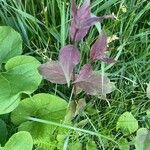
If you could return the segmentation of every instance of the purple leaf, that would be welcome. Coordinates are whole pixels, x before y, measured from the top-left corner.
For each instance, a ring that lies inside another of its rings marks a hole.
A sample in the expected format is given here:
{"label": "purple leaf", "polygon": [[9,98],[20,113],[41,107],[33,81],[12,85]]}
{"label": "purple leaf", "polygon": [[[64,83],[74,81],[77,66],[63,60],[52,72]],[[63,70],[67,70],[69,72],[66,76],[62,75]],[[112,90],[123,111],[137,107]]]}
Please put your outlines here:
{"label": "purple leaf", "polygon": [[83,20],[85,20],[91,17],[90,6],[90,0],[85,0],[82,6],[78,9],[76,19],[80,21],[81,23],[85,21]]}
{"label": "purple leaf", "polygon": [[82,68],[79,75],[77,77],[75,81],[73,82],[75,83],[79,82],[84,81],[91,76],[92,72],[92,66],[89,64],[85,64]]}
{"label": "purple leaf", "polygon": [[90,27],[82,28],[80,29],[76,28],[76,26],[74,22],[74,21],[71,22],[70,35],[73,42],[76,41],[74,42],[78,42],[86,36],[88,32]]}
{"label": "purple leaf", "polygon": [[45,79],[53,83],[64,84],[68,83],[66,81],[66,79],[64,73],[61,66],[58,62],[54,61],[53,61],[51,62],[50,62],[43,64],[39,67],[39,71],[40,73],[44,78]]}
{"label": "purple leaf", "polygon": [[77,13],[77,7],[75,1],[76,0],[72,0],[72,16],[75,17]]}
{"label": "purple leaf", "polygon": [[86,27],[86,29],[84,26],[84,29],[82,28],[84,21],[90,18],[90,0],[86,0],[82,6],[81,6],[78,10],[75,2],[75,0],[73,0],[72,5],[72,14],[73,18],[71,22],[70,33],[71,33],[71,37],[72,41],[79,41],[87,35],[85,34],[87,34],[90,27]]}
{"label": "purple leaf", "polygon": [[78,9],[77,8],[75,1],[76,0],[73,0],[72,5],[72,14],[73,18],[71,22],[70,33],[71,33],[71,37],[72,41],[79,41],[87,35],[85,34],[87,34],[90,27],[87,27],[83,29],[82,28],[84,21],[90,18],[90,0],[85,0],[84,4]]}
{"label": "purple leaf", "polygon": [[84,29],[85,28],[91,27],[93,25],[97,22],[101,20],[101,18],[99,17],[93,16],[95,17],[91,17],[85,20],[80,26],[80,28]]}
{"label": "purple leaf", "polygon": [[90,0],[85,0],[83,4],[80,8],[77,8],[75,1],[76,0],[73,0],[72,3],[72,16],[73,18],[71,22],[70,32],[71,38],[73,42],[75,41],[77,42],[84,38],[88,32],[91,26],[95,24],[95,23],[99,21],[103,21],[104,19],[113,18],[115,17],[112,15],[105,15],[101,17],[95,17],[97,16],[91,17],[90,2]]}
{"label": "purple leaf", "polygon": [[80,88],[88,94],[91,95],[102,95],[106,96],[105,95],[112,92],[114,88],[113,82],[112,84],[109,79],[105,76],[103,76],[98,73],[91,70],[91,66],[89,65],[84,65],[76,79],[74,83],[76,84],[76,86]]}
{"label": "purple leaf", "polygon": [[101,36],[97,39],[95,43],[92,45],[90,53],[90,58],[91,62],[95,61],[96,60],[101,60],[107,63],[113,63],[116,61],[111,58],[108,58],[105,53],[106,53],[107,49],[107,38],[106,34],[102,32]]}
{"label": "purple leaf", "polygon": [[80,54],[77,48],[76,48],[72,45],[66,45],[68,46],[64,46],[60,51],[59,60],[60,63],[65,76],[68,86],[69,88],[71,77],[72,77],[73,69],[79,62],[80,58]]}

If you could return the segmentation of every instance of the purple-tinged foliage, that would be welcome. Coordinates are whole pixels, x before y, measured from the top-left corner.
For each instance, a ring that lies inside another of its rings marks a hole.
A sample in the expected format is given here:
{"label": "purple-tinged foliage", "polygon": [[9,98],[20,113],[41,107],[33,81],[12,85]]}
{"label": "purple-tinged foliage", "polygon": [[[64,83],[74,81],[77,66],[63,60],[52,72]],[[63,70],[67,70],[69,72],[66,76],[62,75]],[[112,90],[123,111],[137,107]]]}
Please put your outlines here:
{"label": "purple-tinged foliage", "polygon": [[60,62],[53,61],[43,64],[39,67],[39,71],[40,73],[43,77],[45,79],[53,83],[61,84],[65,84],[67,83],[66,80],[64,73],[60,64],[58,63]]}
{"label": "purple-tinged foliage", "polygon": [[72,14],[73,18],[71,22],[70,33],[71,31],[71,37],[72,41],[79,41],[87,35],[85,34],[87,34],[90,27],[89,26],[87,27],[82,28],[83,25],[82,25],[86,20],[90,18],[90,0],[86,0],[82,6],[78,9],[76,5],[75,0],[72,0]]}
{"label": "purple-tinged foliage", "polygon": [[90,58],[91,62],[96,61],[94,60],[99,60],[103,61],[107,63],[115,63],[115,59],[114,61],[111,57],[110,59],[106,54],[107,48],[107,37],[105,33],[103,31],[100,36],[92,46],[90,52]]}
{"label": "purple-tinged foliage", "polygon": [[113,88],[114,86],[106,76],[103,76],[101,75],[97,72],[92,71],[92,67],[91,69],[90,65],[84,65],[76,79],[74,83],[76,84],[76,86],[80,88],[88,94],[91,95],[102,95],[104,96],[109,93],[113,91]]}
{"label": "purple-tinged foliage", "polygon": [[65,76],[68,86],[70,85],[70,82],[72,75],[74,67],[79,63],[80,59],[80,54],[77,48],[76,48],[72,45],[69,45],[65,46],[60,50],[59,61]]}
{"label": "purple-tinged foliage", "polygon": [[[114,63],[115,61],[107,56],[106,54],[107,48],[107,38],[103,31],[101,35],[92,46],[90,52],[90,62],[91,64],[85,64],[81,69],[79,73],[80,74],[76,74],[75,69],[74,71],[75,66],[79,63],[80,59],[80,53],[78,49],[73,45],[67,45],[62,48],[61,49],[59,55],[59,60],[58,62],[54,61],[44,64],[39,67],[39,71],[42,76],[49,81],[53,83],[64,84],[68,83],[69,88],[70,84],[71,79],[74,86],[74,95],[78,94],[76,93],[77,89],[81,89],[90,95],[100,95],[104,96],[108,93],[112,92],[114,86],[106,76],[101,75],[97,72],[94,72],[91,65],[95,60],[99,60],[103,61],[107,63]],[[73,18],[71,22],[70,32],[71,36],[71,39],[73,43],[74,44],[84,38],[88,32],[91,26],[95,24],[96,22],[101,21],[104,19],[113,18],[113,16],[111,15],[105,15],[101,17],[93,16],[91,16],[90,7],[90,0],[85,0],[83,4],[80,8],[77,8],[75,0],[72,0],[72,16]]]}
{"label": "purple-tinged foliage", "polygon": [[76,48],[72,45],[68,45],[66,46],[65,46],[60,50],[59,61],[65,76],[65,77],[69,88],[71,77],[72,79],[72,75],[74,67],[79,63],[80,59],[80,53],[77,48]]}
{"label": "purple-tinged foliage", "polygon": [[85,81],[90,75],[91,77],[92,71],[92,66],[89,64],[85,64],[80,71],[79,75],[77,75],[77,77],[75,81],[73,82],[75,83]]}
{"label": "purple-tinged foliage", "polygon": [[91,14],[90,5],[90,0],[85,0],[83,4],[80,8],[77,8],[75,1],[76,0],[72,0],[72,14],[73,20],[72,18],[70,30],[71,36],[72,41],[76,41],[77,42],[84,38],[88,32],[91,26],[95,24],[96,22],[101,21],[105,19],[111,18],[115,18],[114,17],[113,15],[107,15],[100,17],[93,16],[92,18]]}
{"label": "purple-tinged foliage", "polygon": [[65,45],[60,51],[59,58],[59,62],[57,62],[53,61],[45,64],[43,64],[39,67],[39,71],[42,76],[49,81],[53,83],[64,84],[68,83],[68,87],[70,85],[70,81],[72,77],[74,67],[79,63],[80,58],[80,54],[77,48],[76,48],[72,45]]}

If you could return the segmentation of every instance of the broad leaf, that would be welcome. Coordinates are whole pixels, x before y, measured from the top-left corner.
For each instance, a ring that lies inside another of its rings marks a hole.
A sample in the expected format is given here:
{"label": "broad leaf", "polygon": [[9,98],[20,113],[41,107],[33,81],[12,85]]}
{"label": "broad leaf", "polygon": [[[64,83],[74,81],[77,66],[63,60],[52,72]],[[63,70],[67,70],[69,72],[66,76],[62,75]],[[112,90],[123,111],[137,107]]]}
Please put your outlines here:
{"label": "broad leaf", "polygon": [[6,72],[1,73],[0,76],[0,109],[0,114],[3,114],[8,113],[15,109],[19,103],[20,98],[22,93],[30,94],[34,92],[38,87],[38,86],[40,83],[42,78],[41,77],[39,74],[37,69],[40,64],[34,57],[28,56],[16,56],[8,61],[5,66]]}
{"label": "broad leaf", "polygon": [[89,78],[92,74],[92,66],[89,64],[85,64],[82,68],[79,75],[78,75],[76,80],[75,81],[75,82],[79,82],[87,80],[87,78]]}
{"label": "broad leaf", "polygon": [[90,58],[91,62],[96,61],[94,60],[99,60],[103,61],[107,63],[112,63],[116,62],[111,58],[108,58],[105,53],[106,53],[107,49],[107,38],[105,34],[105,33],[102,32],[101,36],[100,36],[92,46],[90,52]]}
{"label": "broad leaf", "polygon": [[59,60],[60,63],[65,76],[68,86],[70,85],[70,82],[72,75],[74,67],[79,63],[80,58],[80,54],[77,48],[76,48],[72,45],[66,45],[68,46],[64,46],[60,51]]}
{"label": "broad leaf", "polygon": [[87,34],[90,27],[89,26],[87,27],[81,28],[82,24],[85,21],[90,18],[90,0],[86,0],[82,6],[78,9],[77,8],[76,3],[75,5],[75,0],[73,0],[72,5],[72,14],[73,18],[71,22],[70,32],[72,41],[79,41],[87,35],[85,34]]}
{"label": "broad leaf", "polygon": [[130,112],[126,112],[122,114],[119,118],[117,122],[117,127],[116,125],[117,131],[119,129],[126,135],[133,133],[138,129],[138,122]]}
{"label": "broad leaf", "polygon": [[22,132],[19,132],[13,135],[8,141],[5,145],[5,146],[0,149],[2,150],[32,150],[33,146],[33,141],[31,136],[30,133],[24,131],[20,131]]}
{"label": "broad leaf", "polygon": [[114,89],[114,84],[111,82],[110,82],[109,78],[105,77],[107,76],[103,76],[97,72],[92,71],[90,66],[88,65],[84,65],[80,72],[80,73],[77,77],[74,83],[80,88],[88,94],[91,95],[101,95],[105,96],[106,94],[111,93]]}
{"label": "broad leaf", "polygon": [[2,63],[6,63],[9,59],[13,57],[21,54],[22,52],[22,40],[20,34],[10,27],[4,26],[0,26],[0,66]]}
{"label": "broad leaf", "polygon": [[60,122],[64,119],[67,107],[67,102],[64,100],[56,96],[48,94],[43,94],[45,93],[41,94],[38,94],[33,96],[33,97],[22,100],[19,105],[12,113],[11,118],[12,122],[16,125],[19,125],[19,130],[22,130],[29,131],[34,139],[38,139],[43,138],[49,139],[49,135],[54,131],[55,127],[50,125],[40,123],[36,122],[29,121],[28,122],[27,117],[34,117],[38,118],[52,121],[56,122]]}
{"label": "broad leaf", "polygon": [[85,0],[83,4],[80,8],[77,8],[75,1],[76,0],[73,0],[72,3],[72,16],[73,18],[71,22],[70,32],[71,38],[73,42],[75,41],[79,41],[85,37],[89,30],[91,26],[95,24],[96,22],[101,21],[105,19],[112,18],[113,18],[115,17],[111,15],[107,15],[100,17],[95,17],[97,16],[92,17],[91,15],[90,4],[90,0]]}
{"label": "broad leaf", "polygon": [[58,63],[60,62],[51,61],[53,62],[50,62],[40,65],[39,70],[40,73],[44,78],[45,79],[53,83],[64,84],[68,83],[66,81],[66,79],[64,73],[60,64]]}
{"label": "broad leaf", "polygon": [[145,128],[141,128],[137,131],[137,135],[135,139],[135,144],[136,150],[149,150],[150,148],[150,131],[147,131],[149,130]]}

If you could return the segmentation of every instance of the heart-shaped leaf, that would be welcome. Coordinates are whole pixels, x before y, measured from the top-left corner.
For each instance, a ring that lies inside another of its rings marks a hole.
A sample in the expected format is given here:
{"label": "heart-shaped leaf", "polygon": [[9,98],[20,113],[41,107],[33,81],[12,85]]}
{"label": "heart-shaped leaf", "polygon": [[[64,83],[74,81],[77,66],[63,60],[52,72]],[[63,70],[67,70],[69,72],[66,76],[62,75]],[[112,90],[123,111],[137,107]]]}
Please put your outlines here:
{"label": "heart-shaped leaf", "polygon": [[0,26],[0,66],[2,63],[6,63],[9,59],[13,57],[21,54],[22,52],[22,40],[20,34],[10,27],[6,26]]}
{"label": "heart-shaped leaf", "polygon": [[33,141],[31,136],[29,132],[21,131],[22,132],[15,133],[8,141],[5,145],[4,147],[0,148],[0,150],[32,150],[33,146]]}
{"label": "heart-shaped leaf", "polygon": [[124,113],[119,117],[116,128],[118,129],[116,130],[121,129],[122,132],[126,135],[133,133],[138,129],[138,122],[130,112],[126,112]]}
{"label": "heart-shaped leaf", "polygon": [[34,117],[38,118],[52,121],[57,122],[59,122],[63,120],[65,116],[66,112],[67,106],[68,105],[66,101],[56,96],[48,94],[43,94],[38,94],[33,96],[33,97],[22,100],[17,108],[12,112],[11,119],[12,121],[15,125],[19,125],[19,130],[24,130],[29,131],[34,139],[46,138],[49,139],[49,135],[54,131],[55,127],[50,125],[40,123],[36,122],[29,121],[28,122],[27,117]]}
{"label": "heart-shaped leaf", "polygon": [[0,73],[0,109],[0,114],[8,113],[15,109],[19,103],[20,98],[22,93],[30,94],[34,92],[38,87],[42,79],[42,78],[39,74],[37,68],[39,67],[40,63],[34,57],[28,56],[18,56],[14,57],[7,62],[5,66],[6,72]]}

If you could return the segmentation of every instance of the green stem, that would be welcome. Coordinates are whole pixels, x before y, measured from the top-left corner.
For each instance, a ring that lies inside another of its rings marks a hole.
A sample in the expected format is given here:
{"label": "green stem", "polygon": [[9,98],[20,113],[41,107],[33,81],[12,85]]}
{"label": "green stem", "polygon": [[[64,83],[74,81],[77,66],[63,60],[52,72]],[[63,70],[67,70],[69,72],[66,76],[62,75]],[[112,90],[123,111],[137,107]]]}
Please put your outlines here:
{"label": "green stem", "polygon": [[70,129],[78,132],[82,132],[87,134],[94,135],[98,137],[104,138],[110,141],[111,141],[117,145],[119,145],[116,141],[111,138],[104,135],[100,134],[96,132],[91,131],[79,128],[70,126],[68,125],[63,124],[54,122],[41,119],[37,118],[29,117],[27,117],[25,118],[31,121],[38,122],[51,125],[57,126],[63,128]]}

